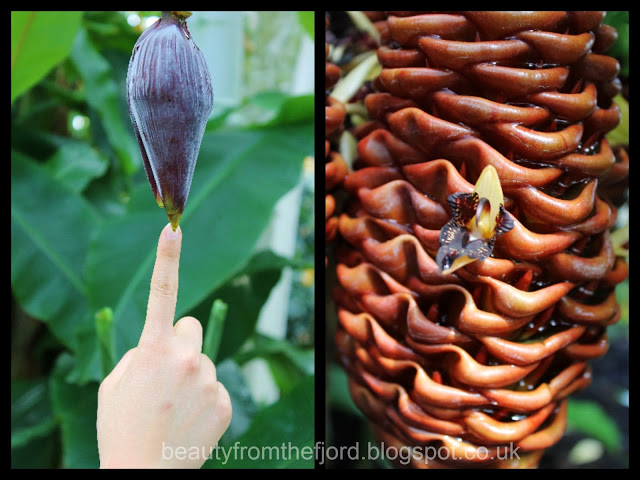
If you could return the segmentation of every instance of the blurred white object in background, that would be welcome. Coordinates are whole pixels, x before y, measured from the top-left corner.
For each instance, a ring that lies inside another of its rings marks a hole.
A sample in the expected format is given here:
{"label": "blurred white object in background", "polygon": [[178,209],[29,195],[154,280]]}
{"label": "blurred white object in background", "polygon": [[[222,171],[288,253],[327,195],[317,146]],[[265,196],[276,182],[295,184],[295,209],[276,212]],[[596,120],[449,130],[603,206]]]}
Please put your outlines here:
{"label": "blurred white object in background", "polygon": [[[216,108],[226,108],[239,105],[244,98],[262,91],[280,91],[293,95],[313,94],[314,90],[314,41],[304,32],[298,20],[297,12],[229,12],[198,12],[188,19],[188,27],[197,44],[204,54],[210,69],[214,93],[214,111],[212,115],[216,116]],[[301,180],[299,184],[279,200],[272,213],[271,220],[256,245],[255,250],[270,250],[279,255],[290,258],[295,254],[303,181],[302,171],[304,156],[309,152],[301,152],[300,159]],[[289,300],[292,282],[292,270],[286,268],[262,309],[257,325],[258,332],[273,338],[282,339],[286,337]],[[247,362],[243,367],[243,372],[256,402],[260,404],[271,404],[279,398],[279,392],[265,361],[257,359]]]}

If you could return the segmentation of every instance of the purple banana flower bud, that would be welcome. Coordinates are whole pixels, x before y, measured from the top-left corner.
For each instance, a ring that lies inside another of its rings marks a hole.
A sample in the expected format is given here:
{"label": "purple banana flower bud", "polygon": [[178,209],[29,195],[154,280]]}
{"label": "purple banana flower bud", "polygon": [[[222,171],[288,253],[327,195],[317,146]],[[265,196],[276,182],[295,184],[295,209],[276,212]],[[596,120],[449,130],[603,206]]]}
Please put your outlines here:
{"label": "purple banana flower bud", "polygon": [[171,12],[165,11],[157,22],[142,33],[134,47],[129,64],[127,78],[127,100],[131,119],[140,150],[146,174],[159,206],[165,209],[173,230],[177,228],[186,204],[197,159],[206,124],[213,105],[213,94],[210,76],[204,56],[192,39],[185,22],[191,12]]}

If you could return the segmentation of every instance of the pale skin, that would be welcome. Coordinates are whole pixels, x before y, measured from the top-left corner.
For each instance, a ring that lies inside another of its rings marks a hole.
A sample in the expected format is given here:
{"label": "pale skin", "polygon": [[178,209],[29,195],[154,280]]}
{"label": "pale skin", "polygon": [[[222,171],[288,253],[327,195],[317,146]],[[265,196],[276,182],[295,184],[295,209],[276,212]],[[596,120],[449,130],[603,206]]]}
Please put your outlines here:
{"label": "pale skin", "polygon": [[168,224],[161,233],[158,244],[156,261],[152,277],[146,319],[138,345],[126,353],[100,386],[98,394],[97,434],[101,468],[200,468],[230,424],[232,409],[228,392],[217,379],[215,366],[209,357],[202,353],[203,330],[200,322],[192,317],[183,317],[173,325],[178,291],[178,276],[182,233],[180,227],[175,233]]}

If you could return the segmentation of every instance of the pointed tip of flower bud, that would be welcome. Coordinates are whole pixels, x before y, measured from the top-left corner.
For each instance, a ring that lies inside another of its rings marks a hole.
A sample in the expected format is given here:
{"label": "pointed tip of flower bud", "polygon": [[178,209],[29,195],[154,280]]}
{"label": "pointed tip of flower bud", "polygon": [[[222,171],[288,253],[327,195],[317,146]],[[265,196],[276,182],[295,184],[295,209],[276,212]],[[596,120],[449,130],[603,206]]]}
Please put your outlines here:
{"label": "pointed tip of flower bud", "polygon": [[182,213],[181,212],[177,212],[171,213],[167,212],[167,215],[173,230],[174,231],[176,231],[179,225],[181,218]]}
{"label": "pointed tip of flower bud", "polygon": [[181,207],[175,203],[173,198],[169,196],[165,196],[164,201],[164,207],[165,211],[174,231],[176,230],[179,224],[184,210],[184,206]]}

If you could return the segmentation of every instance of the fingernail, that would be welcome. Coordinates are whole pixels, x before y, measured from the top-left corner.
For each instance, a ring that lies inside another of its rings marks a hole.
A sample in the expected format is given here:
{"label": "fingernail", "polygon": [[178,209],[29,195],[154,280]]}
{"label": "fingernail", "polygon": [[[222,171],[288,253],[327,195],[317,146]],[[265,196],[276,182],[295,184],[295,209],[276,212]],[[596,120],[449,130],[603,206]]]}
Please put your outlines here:
{"label": "fingernail", "polygon": [[170,223],[168,226],[170,228],[166,228],[166,238],[170,240],[177,240],[180,236],[179,230],[179,226],[175,232],[171,227]]}

